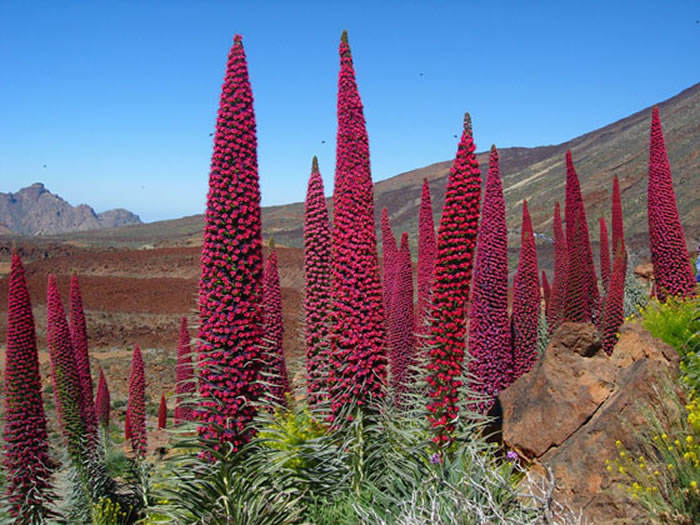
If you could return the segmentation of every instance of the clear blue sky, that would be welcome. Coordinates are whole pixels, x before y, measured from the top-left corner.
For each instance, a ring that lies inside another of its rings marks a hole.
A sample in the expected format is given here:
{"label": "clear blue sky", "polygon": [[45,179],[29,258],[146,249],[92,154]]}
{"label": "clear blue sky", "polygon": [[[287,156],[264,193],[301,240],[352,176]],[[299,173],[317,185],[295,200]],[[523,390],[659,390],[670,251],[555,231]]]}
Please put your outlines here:
{"label": "clear blue sky", "polygon": [[199,213],[204,209],[214,121],[227,54],[235,33],[243,34],[255,100],[263,205],[303,200],[312,155],[318,155],[328,194],[332,190],[339,35],[348,29],[369,132],[374,180],[453,157],[464,111],[472,112],[477,148],[557,144],[672,96],[700,80],[700,5],[697,1],[561,2],[429,1],[259,2],[237,1],[0,1],[0,192],[15,191],[38,180],[73,204],[88,203],[98,211],[125,206],[148,221]]}

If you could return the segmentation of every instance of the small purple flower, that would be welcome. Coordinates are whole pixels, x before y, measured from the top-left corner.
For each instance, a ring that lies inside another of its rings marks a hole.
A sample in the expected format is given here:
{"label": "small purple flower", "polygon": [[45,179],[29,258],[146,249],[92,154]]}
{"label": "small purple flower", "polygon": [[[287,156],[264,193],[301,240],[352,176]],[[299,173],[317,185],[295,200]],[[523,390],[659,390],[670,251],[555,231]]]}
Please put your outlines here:
{"label": "small purple flower", "polygon": [[515,451],[511,450],[507,452],[507,459],[511,462],[516,462],[518,458],[518,454]]}
{"label": "small purple flower", "polygon": [[437,464],[441,463],[441,459],[439,454],[437,453],[435,453],[430,456],[430,462],[433,464]]}

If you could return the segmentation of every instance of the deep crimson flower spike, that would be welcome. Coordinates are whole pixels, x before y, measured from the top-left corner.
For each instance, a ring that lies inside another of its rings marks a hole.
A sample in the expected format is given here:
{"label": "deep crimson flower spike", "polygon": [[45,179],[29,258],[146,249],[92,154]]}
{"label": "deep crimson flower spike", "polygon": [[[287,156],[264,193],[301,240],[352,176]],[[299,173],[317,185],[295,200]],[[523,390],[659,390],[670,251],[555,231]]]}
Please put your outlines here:
{"label": "deep crimson flower spike", "polygon": [[161,396],[158,414],[158,429],[165,429],[167,425],[167,408],[166,399],[163,393]]}
{"label": "deep crimson flower spike", "polygon": [[382,249],[383,267],[383,301],[386,318],[388,321],[391,316],[391,302],[393,298],[394,286],[395,268],[398,255],[398,250],[396,240],[390,224],[387,207],[383,207],[381,215]]}
{"label": "deep crimson flower spike", "polygon": [[87,331],[86,323],[79,283],[77,274],[73,273],[71,280],[70,295],[70,333],[81,385],[81,395],[80,404],[88,435],[94,444],[98,443],[96,410],[93,399],[93,385],[89,361]]}
{"label": "deep crimson flower spike", "polygon": [[434,271],[436,252],[437,248],[431,199],[430,188],[428,180],[424,178],[419,214],[418,249],[417,286],[418,303],[417,312],[417,331],[422,334],[428,329],[426,317],[429,311],[430,296]]}
{"label": "deep crimson flower spike", "polygon": [[264,272],[263,295],[263,310],[264,358],[266,365],[266,370],[270,375],[264,379],[268,385],[269,394],[277,402],[286,405],[286,394],[290,391],[283,346],[283,327],[281,289],[278,268],[277,257],[273,241],[270,240],[270,250]]}
{"label": "deep crimson flower spike", "polygon": [[600,248],[599,252],[600,258],[600,264],[601,276],[603,284],[603,289],[607,291],[610,277],[611,269],[610,253],[609,246],[607,226],[604,217],[600,217],[600,222],[599,226],[600,230]]}
{"label": "deep crimson flower spike", "polygon": [[[201,436],[230,442],[235,451],[252,436],[247,429],[255,414],[255,402],[261,394],[260,378],[262,331],[262,283],[263,267],[256,129],[252,94],[241,36],[236,34],[228,59],[218,112],[211,165],[201,260],[199,299],[200,326],[199,330],[200,408],[197,412],[202,425],[198,428]],[[216,429],[206,423],[222,423]]]}
{"label": "deep crimson flower spike", "polygon": [[625,276],[624,272],[626,256],[622,250],[616,253],[608,292],[605,299],[601,324],[601,331],[603,342],[603,348],[610,356],[617,341],[617,333],[624,320],[624,309],[623,305]]}
{"label": "deep crimson flower spike", "polygon": [[22,524],[31,517],[26,513],[31,508],[40,508],[51,489],[50,478],[51,470],[44,408],[33,314],[23,266],[19,255],[13,251],[8,286],[7,333],[7,345],[5,354],[4,403],[3,462],[6,478],[6,492],[9,513]]}
{"label": "deep crimson flower spike", "polygon": [[592,322],[593,318],[590,303],[588,299],[588,286],[589,274],[586,267],[585,246],[586,242],[585,219],[581,210],[578,219],[575,223],[575,234],[568,246],[568,258],[569,262],[563,320],[582,323]]}
{"label": "deep crimson flower spike", "polygon": [[186,421],[190,421],[194,419],[194,411],[188,405],[191,401],[189,398],[196,390],[191,352],[190,335],[188,330],[186,317],[183,315],[180,321],[179,338],[176,369],[176,404],[174,412],[174,420],[176,425]]}
{"label": "deep crimson flower spike", "polygon": [[145,381],[144,364],[141,351],[139,346],[135,345],[133,352],[128,387],[127,416],[129,426],[132,449],[137,456],[144,457],[146,453],[147,443],[147,438],[145,412]]}
{"label": "deep crimson flower spike", "polygon": [[689,261],[684,232],[679,216],[658,108],[656,105],[653,110],[650,137],[649,170],[647,201],[651,259],[654,267],[656,294],[659,300],[663,302],[668,295],[690,297],[695,295],[695,281]]}
{"label": "deep crimson flower spike", "polygon": [[130,441],[132,439],[133,435],[131,430],[131,426],[129,413],[128,409],[127,409],[125,417],[124,430],[124,437],[126,441]]}
{"label": "deep crimson flower spike", "polygon": [[105,376],[103,370],[100,369],[97,392],[95,402],[96,412],[98,423],[102,425],[106,431],[109,427],[110,419],[110,411],[111,405],[110,394]]}
{"label": "deep crimson flower spike", "polygon": [[393,281],[393,297],[391,302],[392,306],[388,323],[391,373],[391,382],[394,393],[394,401],[397,406],[401,406],[401,398],[409,379],[409,371],[414,362],[414,351],[415,347],[414,324],[415,318],[413,300],[413,277],[411,256],[408,241],[408,235],[404,232],[401,239],[400,249],[396,255],[395,264],[395,275]]}
{"label": "deep crimson flower spike", "polygon": [[331,298],[331,236],[328,212],[324,195],[323,183],[318,166],[318,160],[314,155],[307,191],[305,206],[304,239],[304,259],[305,293],[304,298],[307,386],[307,393],[310,404],[315,405],[327,396],[329,386],[327,382],[329,374],[328,365],[330,343],[329,338],[329,313]]}
{"label": "deep crimson flower spike", "polygon": [[[478,247],[474,269],[474,278],[469,315],[469,350],[472,356],[469,369],[476,379],[474,388],[492,399],[512,382],[513,374],[513,366],[507,308],[508,284],[507,233],[505,214],[505,204],[496,148],[492,146],[489,161],[489,167],[477,242]],[[493,401],[485,401],[480,408],[486,413],[490,408]]]}
{"label": "deep crimson flower spike", "polygon": [[[600,296],[597,283],[597,278],[595,270],[588,226],[579,180],[573,162],[571,152],[567,149],[566,158],[567,173],[566,178],[566,235],[569,254],[572,250],[580,253],[582,268],[584,275],[584,284],[586,291],[585,299],[587,303],[585,310],[590,312],[591,320],[598,320],[600,304]],[[581,223],[581,231],[577,233],[578,229],[576,222],[580,217]],[[574,239],[578,239],[581,246],[573,246]]]}
{"label": "deep crimson flower spike", "polygon": [[523,203],[523,212],[521,234],[521,248],[517,274],[515,278],[513,294],[514,295],[511,320],[513,376],[512,381],[529,371],[537,359],[537,346],[540,305],[541,300],[538,276],[537,254],[532,224],[527,205],[526,199]]}
{"label": "deep crimson flower spike", "polygon": [[541,273],[542,279],[542,291],[544,298],[544,305],[545,309],[543,310],[548,313],[551,294],[551,288],[548,279],[544,270],[543,269]]}
{"label": "deep crimson flower spike", "polygon": [[566,294],[568,283],[568,249],[567,240],[563,230],[559,203],[557,202],[555,206],[553,221],[555,267],[550,300],[547,312],[547,319],[550,333],[553,333],[556,328],[563,319],[566,299]]}
{"label": "deep crimson flower spike", "polygon": [[464,119],[464,127],[455,160],[448,176],[442,214],[438,229],[437,246],[430,311],[431,323],[429,336],[426,341],[428,352],[428,372],[427,376],[429,401],[427,405],[429,421],[434,433],[433,440],[437,447],[443,447],[451,441],[451,434],[454,430],[454,421],[458,415],[458,390],[461,385],[466,336],[466,314],[478,225],[481,184],[479,165],[476,158],[470,117],[467,112]]}
{"label": "deep crimson flower spike", "polygon": [[613,262],[618,250],[621,250],[624,254],[625,259],[624,266],[626,276],[627,254],[625,244],[624,234],[623,215],[621,201],[621,194],[618,176],[615,176],[613,181],[612,202],[611,224],[612,232],[612,254]]}
{"label": "deep crimson flower spike", "polygon": [[69,454],[74,461],[81,462],[86,459],[86,449],[85,445],[86,427],[83,417],[81,401],[82,397],[81,383],[64,308],[57,289],[56,278],[49,274],[48,279],[47,304],[47,343],[51,364],[51,369],[54,386],[54,393],[59,423]]}
{"label": "deep crimson flower spike", "polygon": [[339,47],[340,65],[338,88],[338,120],[334,207],[332,279],[333,286],[331,316],[330,388],[331,407],[335,417],[343,407],[354,405],[363,406],[384,395],[386,380],[386,330],[376,242],[373,188],[370,170],[368,140],[361,100],[358,92],[350,48],[344,31]]}

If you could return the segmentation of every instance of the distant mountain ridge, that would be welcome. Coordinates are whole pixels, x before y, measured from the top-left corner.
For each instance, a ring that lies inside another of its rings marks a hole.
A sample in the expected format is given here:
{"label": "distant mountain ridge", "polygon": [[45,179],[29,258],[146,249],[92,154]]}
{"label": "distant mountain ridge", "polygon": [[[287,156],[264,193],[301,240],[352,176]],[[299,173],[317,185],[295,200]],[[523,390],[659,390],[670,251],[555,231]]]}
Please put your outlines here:
{"label": "distant mountain ridge", "polygon": [[141,224],[140,217],[125,209],[113,209],[98,214],[90,206],[83,204],[74,207],[59,196],[52,193],[41,183],[35,183],[30,186],[19,190],[15,193],[0,193],[0,233],[12,233],[26,235],[49,235],[117,227],[134,224]]}

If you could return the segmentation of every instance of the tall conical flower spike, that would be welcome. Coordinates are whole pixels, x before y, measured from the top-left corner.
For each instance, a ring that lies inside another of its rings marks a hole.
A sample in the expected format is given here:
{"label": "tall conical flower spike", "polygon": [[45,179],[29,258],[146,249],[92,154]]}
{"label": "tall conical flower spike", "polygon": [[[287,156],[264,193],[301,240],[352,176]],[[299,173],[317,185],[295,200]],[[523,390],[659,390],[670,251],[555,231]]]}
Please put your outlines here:
{"label": "tall conical flower spike", "polygon": [[649,171],[647,199],[651,259],[654,267],[657,298],[663,302],[668,295],[690,297],[695,295],[695,282],[689,261],[684,232],[679,216],[658,108],[655,105],[652,115],[650,142]]}
{"label": "tall conical flower spike", "polygon": [[600,256],[600,266],[601,276],[603,284],[603,288],[607,291],[610,277],[611,269],[610,253],[609,246],[607,226],[604,218],[600,216],[600,248],[599,252]]}
{"label": "tall conical flower spike", "polygon": [[392,230],[388,214],[388,209],[384,207],[381,214],[382,247],[383,267],[383,302],[387,321],[391,316],[391,303],[393,296],[394,287],[395,265],[398,254],[398,250],[396,240]]}
{"label": "tall conical flower spike", "polygon": [[316,405],[328,394],[329,386],[327,382],[329,377],[328,361],[330,344],[329,337],[329,318],[331,298],[331,236],[328,212],[324,195],[323,183],[318,166],[318,160],[314,155],[307,192],[305,206],[304,241],[304,259],[305,293],[304,298],[307,387],[308,398],[311,405]]}
{"label": "tall conical flower spike", "polygon": [[568,249],[567,240],[563,230],[559,202],[555,203],[553,224],[555,267],[550,301],[547,313],[547,320],[550,333],[553,333],[555,329],[563,319],[566,300],[566,296],[568,283]]}
{"label": "tall conical flower spike", "polygon": [[163,393],[161,396],[159,408],[158,413],[158,430],[165,429],[167,425],[167,408],[166,399]]}
{"label": "tall conical flower spike", "polygon": [[619,179],[616,175],[613,180],[612,203],[611,223],[612,233],[612,254],[613,262],[618,251],[623,251],[625,259],[624,267],[626,276],[627,254],[625,244],[624,232],[623,217]]}
{"label": "tall conical flower spike", "polygon": [[13,250],[8,287],[7,332],[7,345],[5,355],[4,394],[4,427],[3,431],[4,447],[3,463],[6,477],[6,492],[9,514],[20,523],[40,523],[51,514],[47,506],[51,489],[50,477],[51,473],[45,416],[33,314],[23,266],[19,255]]}
{"label": "tall conical flower spike", "polygon": [[617,333],[624,320],[624,309],[623,305],[625,276],[624,271],[626,258],[624,252],[619,250],[616,254],[611,275],[608,292],[605,299],[600,331],[602,335],[603,343],[603,348],[610,356],[617,341]]}
{"label": "tall conical flower spike", "polygon": [[194,373],[191,355],[190,335],[187,325],[187,319],[183,316],[180,322],[179,338],[176,369],[176,404],[174,412],[174,419],[176,425],[186,421],[190,421],[194,419],[194,412],[189,405],[192,400],[188,398],[195,392],[196,388],[194,380]]}
{"label": "tall conical flower spike", "polygon": [[200,367],[199,386],[202,399],[198,413],[201,422],[200,435],[230,442],[235,450],[250,439],[250,424],[255,414],[255,402],[261,394],[260,377],[262,322],[261,300],[263,266],[256,130],[252,94],[241,36],[237,34],[230,52],[219,105],[211,166],[201,261],[201,273],[199,297],[200,329]]}
{"label": "tall conical flower spike", "polygon": [[100,369],[97,392],[95,402],[96,412],[98,423],[103,426],[105,430],[109,430],[110,418],[110,411],[111,405],[110,394],[105,376],[103,370]]}
{"label": "tall conical flower spike", "polygon": [[450,443],[455,420],[459,413],[458,402],[458,390],[461,385],[466,336],[466,316],[479,216],[481,181],[479,166],[475,153],[470,115],[466,113],[463,131],[455,159],[448,177],[442,214],[438,230],[437,246],[430,313],[431,323],[429,336],[426,341],[428,352],[428,371],[427,376],[429,401],[427,407],[435,445],[440,448]]}
{"label": "tall conical flower spike", "polygon": [[417,331],[424,334],[427,329],[427,315],[429,311],[430,295],[434,271],[436,253],[437,249],[430,190],[428,180],[424,178],[419,214],[418,251],[417,286],[418,286]]}
{"label": "tall conical flower spike", "polygon": [[144,457],[146,453],[147,443],[147,438],[145,412],[145,377],[144,364],[141,351],[139,346],[135,345],[133,352],[128,387],[127,417],[130,433],[132,449],[137,456]]}

